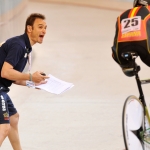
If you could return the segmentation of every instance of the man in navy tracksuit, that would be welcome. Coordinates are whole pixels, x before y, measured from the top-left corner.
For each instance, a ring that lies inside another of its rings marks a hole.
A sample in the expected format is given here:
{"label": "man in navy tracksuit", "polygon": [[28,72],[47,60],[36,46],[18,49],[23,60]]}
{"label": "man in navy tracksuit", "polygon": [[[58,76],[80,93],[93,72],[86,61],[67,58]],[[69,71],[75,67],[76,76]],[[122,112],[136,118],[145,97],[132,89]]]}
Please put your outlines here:
{"label": "man in navy tracksuit", "polygon": [[0,72],[1,70],[0,77],[0,146],[1,146],[4,139],[8,136],[9,139],[14,150],[22,150],[19,138],[18,129],[18,125],[19,115],[10,98],[7,93],[9,92],[9,88],[12,84],[12,83],[25,86],[32,87],[35,85],[44,84],[45,82],[46,84],[45,79],[49,77],[41,75],[42,71],[36,71],[36,72],[32,74],[22,73],[24,69],[27,62],[29,62],[29,67],[31,64],[30,54],[32,50],[32,46],[37,43],[42,43],[45,35],[47,26],[45,20],[45,16],[41,14],[35,13],[29,16],[26,21],[25,29],[25,33],[22,35],[11,38],[7,40],[0,45]]}

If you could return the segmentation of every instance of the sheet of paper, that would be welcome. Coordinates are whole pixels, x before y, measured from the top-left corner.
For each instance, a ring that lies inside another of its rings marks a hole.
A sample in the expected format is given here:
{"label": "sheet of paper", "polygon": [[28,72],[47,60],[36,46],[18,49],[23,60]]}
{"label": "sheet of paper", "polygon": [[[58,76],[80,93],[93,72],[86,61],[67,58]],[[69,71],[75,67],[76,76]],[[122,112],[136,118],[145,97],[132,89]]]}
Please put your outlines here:
{"label": "sheet of paper", "polygon": [[47,79],[47,83],[45,84],[44,84],[37,86],[36,87],[44,90],[48,92],[56,94],[60,94],[67,91],[68,90],[74,86],[72,83],[69,83],[61,80],[55,77],[50,74],[48,76],[51,78]]}

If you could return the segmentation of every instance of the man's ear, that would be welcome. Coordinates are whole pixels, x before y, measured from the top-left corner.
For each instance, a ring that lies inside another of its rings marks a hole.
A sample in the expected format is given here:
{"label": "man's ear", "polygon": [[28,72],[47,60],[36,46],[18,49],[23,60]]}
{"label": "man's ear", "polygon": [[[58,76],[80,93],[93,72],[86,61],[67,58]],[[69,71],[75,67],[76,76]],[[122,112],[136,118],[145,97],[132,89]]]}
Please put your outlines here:
{"label": "man's ear", "polygon": [[32,26],[28,25],[27,26],[27,32],[30,32],[28,33],[32,32]]}

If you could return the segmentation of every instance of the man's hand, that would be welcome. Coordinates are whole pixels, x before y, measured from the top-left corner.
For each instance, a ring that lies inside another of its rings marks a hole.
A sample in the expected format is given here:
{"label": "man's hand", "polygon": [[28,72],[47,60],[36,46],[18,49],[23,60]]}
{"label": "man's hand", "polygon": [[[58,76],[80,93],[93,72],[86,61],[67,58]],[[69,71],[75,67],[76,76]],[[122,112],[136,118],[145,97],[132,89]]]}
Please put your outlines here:
{"label": "man's hand", "polygon": [[[39,83],[35,83],[35,86],[41,85],[42,84],[46,84],[48,82],[46,81],[42,81]],[[40,88],[34,87],[36,88],[34,89],[42,90]]]}
{"label": "man's hand", "polygon": [[36,83],[34,84],[43,84],[47,81],[44,80],[49,78],[49,77],[41,74],[44,73],[40,71],[36,71],[36,72],[32,74],[32,81]]}
{"label": "man's hand", "polygon": [[48,82],[46,81],[42,81],[39,83],[35,83],[35,87],[36,86],[43,84],[46,84]]}

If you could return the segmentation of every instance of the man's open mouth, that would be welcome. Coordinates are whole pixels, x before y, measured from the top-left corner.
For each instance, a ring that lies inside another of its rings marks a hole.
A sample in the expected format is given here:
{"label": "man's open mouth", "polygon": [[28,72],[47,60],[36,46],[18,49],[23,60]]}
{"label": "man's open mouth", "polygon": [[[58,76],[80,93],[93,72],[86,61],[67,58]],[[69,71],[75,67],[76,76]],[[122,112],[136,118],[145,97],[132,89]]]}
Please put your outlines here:
{"label": "man's open mouth", "polygon": [[39,35],[40,38],[44,38],[44,35]]}

